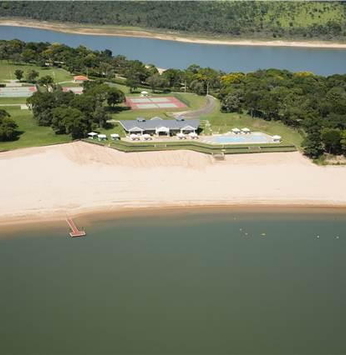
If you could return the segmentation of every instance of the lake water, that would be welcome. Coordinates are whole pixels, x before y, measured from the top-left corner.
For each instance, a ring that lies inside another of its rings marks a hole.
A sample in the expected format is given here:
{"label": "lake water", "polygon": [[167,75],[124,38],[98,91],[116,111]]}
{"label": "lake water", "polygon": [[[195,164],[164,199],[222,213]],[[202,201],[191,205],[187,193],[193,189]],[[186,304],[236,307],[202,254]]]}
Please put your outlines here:
{"label": "lake water", "polygon": [[186,210],[180,213],[172,212],[158,215],[134,216],[92,222],[84,218],[77,219],[77,223],[87,229],[88,237],[72,239],[68,237],[65,224],[53,225],[39,231],[31,230],[10,234],[3,229],[0,233],[0,353],[13,355],[60,354],[161,354],[274,354],[345,354],[346,290],[345,276],[346,260],[346,212],[314,210],[309,214],[305,211],[257,212],[251,210],[215,212]]}
{"label": "lake water", "polygon": [[247,72],[267,68],[280,68],[295,71],[310,71],[322,75],[329,75],[337,73],[346,73],[346,50],[336,49],[325,49],[307,48],[238,46],[195,44],[140,38],[134,38],[67,34],[46,30],[8,26],[0,26],[0,39],[12,39],[16,38],[26,41],[43,41],[64,43],[70,46],[76,47],[82,44],[92,49],[98,50],[111,49],[114,55],[120,54],[132,59],[137,59],[147,63],[151,63],[163,68],[185,68],[192,64],[197,64],[204,67],[208,66],[217,69],[234,72],[239,71]]}

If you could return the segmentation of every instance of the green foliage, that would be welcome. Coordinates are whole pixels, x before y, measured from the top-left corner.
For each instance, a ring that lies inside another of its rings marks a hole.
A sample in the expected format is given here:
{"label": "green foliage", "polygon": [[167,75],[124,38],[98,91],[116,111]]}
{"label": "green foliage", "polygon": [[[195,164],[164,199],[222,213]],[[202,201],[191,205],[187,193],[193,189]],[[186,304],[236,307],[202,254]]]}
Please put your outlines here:
{"label": "green foliage", "polygon": [[113,106],[120,103],[124,102],[125,98],[125,97],[124,93],[120,90],[116,88],[112,87],[114,88],[109,88],[107,94],[107,102],[109,106]]}
{"label": "green foliage", "polygon": [[159,73],[156,73],[148,77],[146,81],[147,83],[151,88],[154,93],[156,89],[163,89],[167,87],[168,85],[168,81],[165,77],[160,75]]}
{"label": "green foliage", "polygon": [[[87,24],[92,24],[143,27],[153,29],[209,34],[216,36],[226,35],[235,37],[260,38],[312,38],[317,39],[346,38],[346,18],[345,3],[330,1],[319,2],[297,1],[284,1],[280,2],[258,1],[157,1],[153,2],[139,1],[116,1],[112,2],[100,1],[57,2],[47,1],[33,1],[29,2],[17,1],[9,1],[1,10],[1,16],[5,17],[16,16],[48,21],[62,21]],[[28,63],[35,55],[35,48],[29,48],[25,50],[24,57]],[[94,58],[90,57],[85,61],[92,62]],[[110,54],[105,52],[104,57]]]}
{"label": "green foliage", "polygon": [[67,107],[57,107],[52,110],[52,117],[53,115],[52,123],[52,127],[54,131],[58,134],[71,134],[72,138],[76,139],[77,138],[81,138],[85,137],[88,131],[89,127],[88,123],[85,117],[81,111],[75,108]]}
{"label": "green foliage", "polygon": [[23,78],[24,74],[23,70],[18,69],[16,70],[15,70],[14,74],[17,80],[19,80],[19,81]]}
{"label": "green foliage", "polygon": [[321,139],[324,145],[326,151],[330,154],[340,154],[342,149],[341,148],[342,131],[338,129],[328,128],[324,128],[322,131],[321,135]]}
{"label": "green foliage", "polygon": [[43,86],[48,90],[53,88],[54,81],[52,77],[48,75],[42,77],[36,82],[40,85]]}
{"label": "green foliage", "polygon": [[316,76],[311,73],[292,73],[286,70],[269,69],[241,75],[226,75],[221,78],[221,87],[219,95],[221,102],[221,107],[224,112],[240,112],[245,109],[254,117],[262,118],[266,120],[273,120],[280,121],[289,126],[306,130],[307,136],[304,142],[304,150],[307,155],[316,158],[325,151],[338,155],[341,151],[340,134],[341,130],[346,129],[346,75],[335,75],[328,77]]}
{"label": "green foliage", "polygon": [[16,139],[18,133],[17,129],[18,127],[14,120],[10,118],[10,114],[6,111],[2,109],[0,109],[0,141],[8,141]]}
{"label": "green foliage", "polygon": [[26,80],[31,83],[34,83],[36,79],[39,75],[39,74],[40,73],[35,70],[29,70],[26,74]]}
{"label": "green foliage", "polygon": [[[64,92],[58,89],[47,92],[35,92],[31,97],[27,99],[27,103],[32,110],[35,118],[37,119],[39,125],[44,126],[51,126],[57,134],[69,134],[74,138],[80,138],[85,136],[87,132],[98,127],[103,128],[109,118],[103,103],[110,99],[113,104],[123,101],[124,95],[119,89],[108,87],[110,86],[101,82],[94,81],[85,84],[84,93],[80,95],[76,95],[70,91]],[[48,79],[44,82],[51,82]]]}

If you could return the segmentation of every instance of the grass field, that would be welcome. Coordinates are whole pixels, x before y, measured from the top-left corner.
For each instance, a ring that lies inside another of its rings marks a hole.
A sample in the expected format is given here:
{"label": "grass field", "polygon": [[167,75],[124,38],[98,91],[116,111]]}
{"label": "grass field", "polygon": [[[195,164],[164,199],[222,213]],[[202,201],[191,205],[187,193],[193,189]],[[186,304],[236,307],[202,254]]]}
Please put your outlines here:
{"label": "grass field", "polygon": [[43,76],[49,75],[53,78],[55,82],[68,81],[73,80],[73,76],[64,69],[56,68],[43,68],[35,65],[25,64],[18,64],[10,63],[6,61],[2,60],[0,63],[0,82],[4,82],[10,80],[16,80],[15,76],[14,74],[15,70],[19,69],[24,71],[24,78],[26,72],[30,70],[35,70],[39,72],[39,78]]}
{"label": "grass field", "polygon": [[5,98],[1,97],[0,100],[0,104],[26,104],[26,98],[24,97],[25,98],[20,97],[16,98]]}
{"label": "grass field", "polygon": [[12,118],[14,119],[19,127],[18,130],[24,133],[20,135],[18,140],[10,142],[0,142],[0,151],[5,150],[10,150],[14,149],[38,146],[43,146],[53,144],[63,143],[71,141],[71,137],[64,135],[56,135],[50,127],[46,127],[38,126],[36,120],[32,116],[31,111],[27,110],[21,110],[18,108],[9,108],[5,110],[10,113]]}

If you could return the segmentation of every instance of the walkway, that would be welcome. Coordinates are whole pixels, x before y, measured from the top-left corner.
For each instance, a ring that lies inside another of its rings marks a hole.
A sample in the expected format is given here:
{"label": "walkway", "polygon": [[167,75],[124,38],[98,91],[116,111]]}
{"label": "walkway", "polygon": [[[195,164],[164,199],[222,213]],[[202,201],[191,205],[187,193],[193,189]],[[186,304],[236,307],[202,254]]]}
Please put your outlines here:
{"label": "walkway", "polygon": [[177,112],[171,114],[176,118],[182,116],[185,118],[190,119],[200,118],[200,116],[204,116],[213,113],[217,106],[217,99],[210,95],[206,95],[206,101],[207,101],[205,106],[197,110],[193,111]]}

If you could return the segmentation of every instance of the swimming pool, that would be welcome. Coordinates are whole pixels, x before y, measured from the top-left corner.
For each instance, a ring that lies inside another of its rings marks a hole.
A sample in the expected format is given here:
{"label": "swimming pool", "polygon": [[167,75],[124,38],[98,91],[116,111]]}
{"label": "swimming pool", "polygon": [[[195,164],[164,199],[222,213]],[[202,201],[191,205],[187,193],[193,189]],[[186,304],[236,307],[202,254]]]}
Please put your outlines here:
{"label": "swimming pool", "polygon": [[254,132],[256,133],[246,134],[237,134],[239,135],[234,134],[230,135],[214,136],[208,137],[205,141],[206,143],[217,144],[252,144],[269,143],[273,143],[273,138],[270,136],[266,134],[258,132]]}

